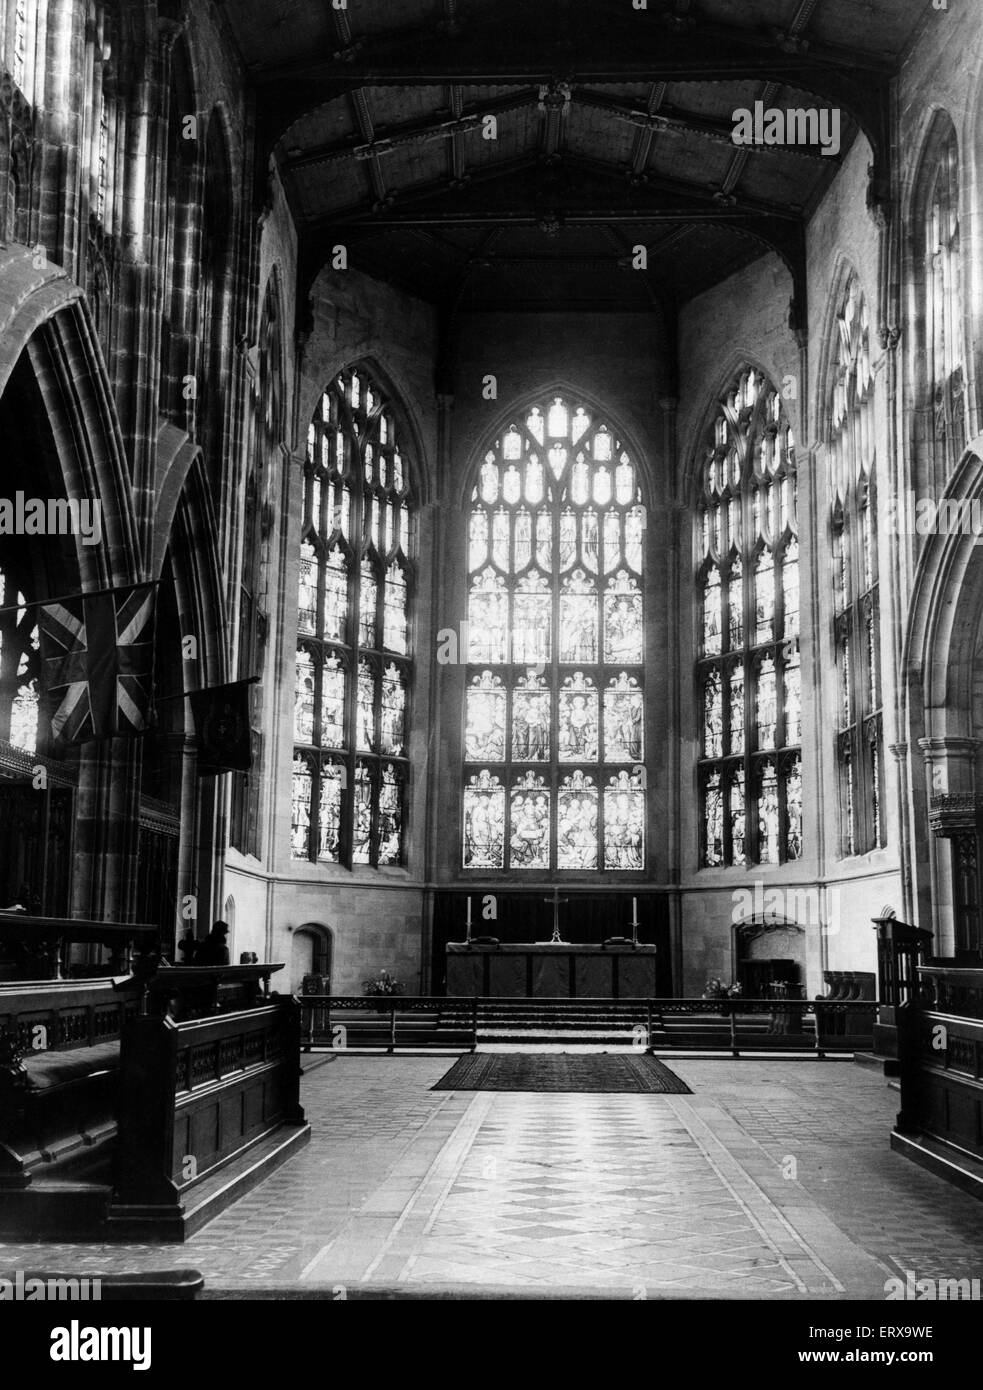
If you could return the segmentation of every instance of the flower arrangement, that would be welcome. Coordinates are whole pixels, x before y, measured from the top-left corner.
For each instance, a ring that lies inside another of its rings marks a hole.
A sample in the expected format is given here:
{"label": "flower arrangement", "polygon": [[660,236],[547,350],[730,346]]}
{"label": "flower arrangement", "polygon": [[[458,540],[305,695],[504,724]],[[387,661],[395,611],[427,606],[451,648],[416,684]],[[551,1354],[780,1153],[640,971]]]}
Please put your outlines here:
{"label": "flower arrangement", "polygon": [[727,998],[738,998],[742,993],[742,987],[738,981],[726,986],[719,978],[714,977],[707,981],[702,998],[716,1000]]}
{"label": "flower arrangement", "polygon": [[366,996],[388,996],[401,994],[403,990],[402,984],[386,970],[382,970],[376,978],[371,978],[363,981],[363,989]]}

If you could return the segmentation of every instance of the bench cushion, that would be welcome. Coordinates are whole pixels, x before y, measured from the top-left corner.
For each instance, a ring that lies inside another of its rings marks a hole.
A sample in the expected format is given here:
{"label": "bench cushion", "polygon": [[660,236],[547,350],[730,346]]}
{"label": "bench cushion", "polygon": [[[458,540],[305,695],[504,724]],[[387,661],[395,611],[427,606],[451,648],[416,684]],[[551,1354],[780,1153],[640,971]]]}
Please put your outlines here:
{"label": "bench cushion", "polygon": [[27,1088],[31,1091],[42,1091],[86,1079],[98,1073],[115,1072],[119,1069],[120,1044],[117,1040],[89,1047],[59,1051],[34,1052],[24,1057],[24,1066],[27,1073]]}

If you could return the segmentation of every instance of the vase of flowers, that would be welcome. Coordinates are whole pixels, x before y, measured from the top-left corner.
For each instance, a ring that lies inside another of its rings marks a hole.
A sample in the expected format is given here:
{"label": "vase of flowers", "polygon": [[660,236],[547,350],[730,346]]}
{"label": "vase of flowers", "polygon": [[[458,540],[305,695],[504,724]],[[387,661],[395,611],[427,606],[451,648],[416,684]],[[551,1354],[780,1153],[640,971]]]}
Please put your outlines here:
{"label": "vase of flowers", "polygon": [[[704,1000],[717,1001],[740,998],[742,992],[742,987],[738,981],[727,985],[720,978],[714,977],[707,981],[702,996]],[[719,1009],[715,1011],[723,1016],[727,1016],[729,1010]]]}
{"label": "vase of flowers", "polygon": [[403,987],[396,977],[386,970],[381,970],[378,975],[363,981],[363,990],[366,997],[373,999],[379,1011],[388,1011],[393,997],[403,994]]}

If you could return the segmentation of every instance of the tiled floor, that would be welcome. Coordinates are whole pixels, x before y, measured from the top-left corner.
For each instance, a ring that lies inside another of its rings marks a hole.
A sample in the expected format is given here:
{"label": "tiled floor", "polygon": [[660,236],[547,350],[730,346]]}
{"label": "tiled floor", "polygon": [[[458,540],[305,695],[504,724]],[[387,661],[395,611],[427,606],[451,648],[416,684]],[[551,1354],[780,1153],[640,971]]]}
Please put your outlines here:
{"label": "tiled floor", "polygon": [[183,1246],[0,1246],[0,1267],[97,1271],[197,1267],[211,1290],[391,1288],[546,1293],[563,1290],[626,1296],[883,1298],[885,1279],[909,1268],[919,1277],[983,1277],[983,1206],[890,1151],[887,1141],[899,1098],[878,1073],[840,1062],[667,1059],[694,1092],[691,1096],[432,1092],[428,1089],[453,1063],[454,1057],[327,1056],[305,1060],[304,1101],[315,1134],[305,1151]]}

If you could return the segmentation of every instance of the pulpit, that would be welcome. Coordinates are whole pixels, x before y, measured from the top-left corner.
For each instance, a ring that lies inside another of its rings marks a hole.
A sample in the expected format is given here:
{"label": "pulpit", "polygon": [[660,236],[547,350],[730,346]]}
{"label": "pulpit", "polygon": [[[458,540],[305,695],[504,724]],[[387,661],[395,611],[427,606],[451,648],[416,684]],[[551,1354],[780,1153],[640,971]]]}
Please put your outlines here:
{"label": "pulpit", "polygon": [[643,998],[656,996],[656,947],[651,944],[635,944],[629,941],[600,944],[550,943],[448,943],[446,949],[446,995],[453,996],[556,998]]}

